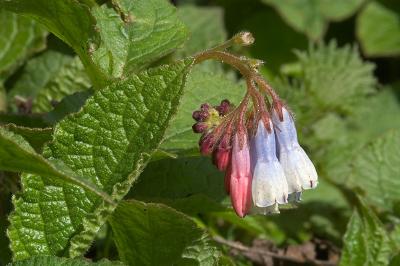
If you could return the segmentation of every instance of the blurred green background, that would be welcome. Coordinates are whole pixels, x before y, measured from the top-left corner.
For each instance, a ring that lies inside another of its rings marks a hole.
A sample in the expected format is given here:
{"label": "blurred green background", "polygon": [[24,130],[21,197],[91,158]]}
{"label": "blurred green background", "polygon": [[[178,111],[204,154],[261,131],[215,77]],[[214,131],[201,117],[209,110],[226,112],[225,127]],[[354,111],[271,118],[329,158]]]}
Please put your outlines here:
{"label": "blurred green background", "polygon": [[[226,66],[208,62],[195,68],[190,77],[178,116],[167,133],[167,141],[160,146],[163,150],[178,155],[177,159],[166,158],[151,161],[127,197],[150,202],[162,202],[187,214],[212,235],[224,253],[227,265],[389,265],[400,265],[400,23],[400,2],[395,0],[380,1],[352,0],[245,0],[183,1],[175,0],[179,15],[192,34],[185,46],[156,63],[158,64],[190,55],[218,44],[242,30],[250,31],[256,39],[254,46],[234,49],[235,53],[266,61],[261,71],[295,113],[300,141],[318,168],[320,183],[317,189],[305,192],[301,203],[273,216],[251,216],[241,219],[228,209],[229,201],[223,189],[223,174],[214,169],[209,159],[200,157],[196,148],[198,137],[189,130],[173,135],[180,128],[190,128],[192,111],[205,101],[216,104],[225,97],[237,104],[244,91],[243,83],[238,75]],[[19,23],[28,33],[23,41],[28,48],[19,50],[16,45],[17,59],[0,55],[0,111],[0,123],[5,124],[12,122],[23,126],[42,127],[54,123],[67,113],[78,109],[90,94],[91,84],[74,52],[54,36],[35,24],[0,12],[0,37],[0,47],[7,46],[8,23]],[[19,188],[18,176],[1,172],[0,177],[0,230],[4,233],[8,223],[6,218],[11,208],[10,198]],[[86,257],[95,259],[118,257],[109,226],[105,225]],[[9,261],[8,241],[5,234],[0,235],[0,264]],[[260,249],[283,255],[274,258],[259,252]],[[63,99],[64,107],[54,111],[53,105]],[[231,245],[241,242],[242,250]],[[72,98],[63,98],[77,92]],[[32,114],[28,120],[23,117]]]}

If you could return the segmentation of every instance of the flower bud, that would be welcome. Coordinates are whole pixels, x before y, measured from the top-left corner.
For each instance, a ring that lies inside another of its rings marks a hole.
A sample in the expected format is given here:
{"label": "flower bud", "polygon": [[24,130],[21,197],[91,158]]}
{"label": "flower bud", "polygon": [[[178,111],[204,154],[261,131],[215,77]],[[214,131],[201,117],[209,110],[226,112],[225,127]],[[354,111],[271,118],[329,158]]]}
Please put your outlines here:
{"label": "flower bud", "polygon": [[220,102],[222,103],[220,105],[215,107],[215,108],[219,113],[220,116],[224,116],[229,113],[231,107],[231,103],[226,99]]}
{"label": "flower bud", "polygon": [[213,162],[216,167],[221,171],[225,171],[226,170],[230,160],[231,149],[229,146],[227,137],[224,137],[221,141],[221,142],[217,148],[213,153]]}
{"label": "flower bud", "polygon": [[231,164],[230,185],[229,189],[231,197],[232,204],[234,209],[238,216],[243,217],[250,211],[251,205],[251,184],[252,178],[250,166],[250,153],[247,139],[247,135],[244,136],[243,142],[241,148],[240,141],[240,137],[237,133],[234,138],[233,143],[231,158]]}
{"label": "flower bud", "polygon": [[202,122],[199,122],[195,123],[192,127],[193,131],[196,133],[202,133],[206,130],[207,130],[208,127],[207,124],[206,124]]}
{"label": "flower bud", "polygon": [[254,43],[255,39],[254,38],[250,32],[240,32],[234,36],[234,40],[236,44],[243,46],[248,46]]}
{"label": "flower bud", "polygon": [[208,118],[209,114],[207,111],[201,111],[197,110],[193,112],[192,117],[195,120],[199,122],[203,122],[204,121]]}
{"label": "flower bud", "polygon": [[211,154],[212,151],[215,143],[215,141],[212,134],[207,134],[202,136],[199,142],[200,147],[200,151],[202,155],[207,155]]}

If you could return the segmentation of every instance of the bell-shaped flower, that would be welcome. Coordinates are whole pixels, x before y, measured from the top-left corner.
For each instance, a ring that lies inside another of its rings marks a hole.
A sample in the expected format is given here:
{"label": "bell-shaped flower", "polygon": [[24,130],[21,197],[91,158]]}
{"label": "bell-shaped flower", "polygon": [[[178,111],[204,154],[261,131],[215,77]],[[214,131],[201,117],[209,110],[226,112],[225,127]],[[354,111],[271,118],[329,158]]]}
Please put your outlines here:
{"label": "bell-shaped flower", "polygon": [[[238,216],[243,217],[250,211],[251,205],[251,186],[252,178],[250,166],[250,154],[248,142],[247,135],[240,136],[237,133],[234,137],[230,164],[228,168],[227,174],[231,174],[225,177],[226,182],[229,182],[229,190],[233,207]],[[240,144],[240,139],[242,136],[242,141]]]}
{"label": "bell-shaped flower", "polygon": [[[302,190],[314,188],[317,186],[318,180],[318,176],[315,167],[303,149],[298,142],[296,130],[293,118],[289,112],[285,107],[278,107],[278,108],[274,108],[272,116],[277,143],[277,148],[279,160],[283,168],[287,180],[289,193],[301,192]],[[281,111],[277,109],[281,108]]]}
{"label": "bell-shaped flower", "polygon": [[[276,156],[276,148],[274,131],[272,129],[272,124],[269,120],[271,130],[267,130],[264,125],[264,122],[260,120],[258,124],[257,132],[254,138],[253,146],[255,147],[255,163],[253,171],[252,196],[255,207],[259,207],[263,208],[275,205],[276,204],[284,204],[288,202],[288,187],[284,172]],[[264,211],[268,212],[270,208]]]}

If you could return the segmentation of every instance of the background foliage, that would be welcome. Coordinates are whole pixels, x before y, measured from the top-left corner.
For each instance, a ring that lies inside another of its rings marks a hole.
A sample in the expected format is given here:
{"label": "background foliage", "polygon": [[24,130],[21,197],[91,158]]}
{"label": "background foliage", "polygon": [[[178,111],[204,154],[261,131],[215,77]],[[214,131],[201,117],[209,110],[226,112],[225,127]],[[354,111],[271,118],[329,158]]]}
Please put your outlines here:
{"label": "background foliage", "polygon": [[[53,0],[0,0],[0,250],[0,265],[175,265],[352,265],[400,265],[400,158],[400,7],[395,0],[292,1],[288,0],[185,0],[168,2],[164,0]],[[321,183],[316,190],[304,193],[302,203],[275,216],[249,216],[240,220],[231,210],[223,186],[223,174],[214,169],[208,158],[200,157],[197,148],[198,136],[192,133],[192,111],[205,101],[215,105],[225,98],[237,104],[245,91],[243,82],[233,70],[212,61],[192,67],[191,55],[220,43],[242,29],[252,32],[256,40],[252,48],[235,48],[236,53],[264,60],[261,72],[271,82],[295,113],[301,142],[318,168]]]}

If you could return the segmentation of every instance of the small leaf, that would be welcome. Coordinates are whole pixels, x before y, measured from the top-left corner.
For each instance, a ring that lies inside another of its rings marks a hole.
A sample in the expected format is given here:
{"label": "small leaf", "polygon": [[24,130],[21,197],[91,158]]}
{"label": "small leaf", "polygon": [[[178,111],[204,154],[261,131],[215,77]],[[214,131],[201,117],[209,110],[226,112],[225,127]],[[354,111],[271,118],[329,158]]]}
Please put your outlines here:
{"label": "small leaf", "polygon": [[[119,81],[106,88],[97,91],[86,102],[79,112],[68,116],[56,126],[53,135],[53,140],[44,150],[44,157],[63,162],[78,175],[95,184],[111,195],[116,202],[122,199],[145,166],[161,141],[172,116],[176,111],[187,75],[192,63],[192,58],[172,64],[144,71],[127,79]],[[16,261],[35,255],[67,255],[74,257],[83,254],[92,242],[95,235],[115,207],[109,204],[97,196],[75,185],[38,175],[22,175],[23,193],[14,201],[15,211],[10,217],[11,225],[8,232],[11,240],[11,245]]]}
{"label": "small leaf", "polygon": [[264,3],[272,5],[286,21],[290,25],[297,30],[306,34],[311,40],[320,40],[323,36],[326,30],[329,21],[332,20],[336,21],[345,19],[350,16],[360,7],[364,0],[336,0],[334,5],[328,0],[315,1],[311,0],[299,0],[295,1],[289,0],[262,0]]}
{"label": "small leaf", "polygon": [[217,265],[219,256],[219,251],[210,242],[204,231],[199,228],[196,223],[182,213],[178,212],[173,209],[161,204],[145,203],[138,201],[128,201],[126,202],[121,202],[111,217],[110,222],[114,235],[119,254],[122,260],[130,265]]}
{"label": "small leaf", "polygon": [[35,52],[39,51],[45,47],[45,37],[46,33],[39,27],[37,23],[30,19],[19,16],[2,9],[0,9],[0,37],[1,35],[0,44],[0,80],[4,79],[15,70],[18,66],[22,64],[25,59]]}
{"label": "small leaf", "polygon": [[400,17],[399,13],[388,8],[376,1],[371,1],[362,11],[357,18],[357,35],[365,54],[372,57],[377,56],[391,56],[400,55]]}
{"label": "small leaf", "polygon": [[344,245],[340,262],[340,266],[381,266],[388,265],[391,255],[393,244],[378,217],[369,208],[365,206],[364,202],[361,199],[357,207],[354,211],[348,225],[346,233],[343,239]]}
{"label": "small leaf", "polygon": [[87,189],[92,192],[110,202],[113,202],[108,195],[104,193],[97,187],[86,180],[76,175],[61,162],[56,160],[48,161],[34,151],[34,150],[24,138],[0,127],[0,169],[8,171],[19,172],[25,172],[42,175],[48,177],[56,177],[66,181],[80,186]]}
{"label": "small leaf", "polygon": [[400,202],[400,195],[398,192],[400,189],[400,181],[398,177],[400,176],[400,158],[398,155],[398,148],[400,145],[400,130],[393,130],[376,139],[360,151],[355,158],[352,164],[353,166],[353,170],[347,184],[353,187],[358,187],[366,192],[365,200],[368,203],[376,206],[383,210],[392,212],[395,205]]}
{"label": "small leaf", "polygon": [[50,256],[36,256],[29,259],[8,264],[8,266],[61,266],[92,266],[90,265],[97,266],[121,266],[126,265],[120,262],[110,261],[105,259],[95,262],[91,262],[90,260],[82,258],[72,259],[63,258]]}

